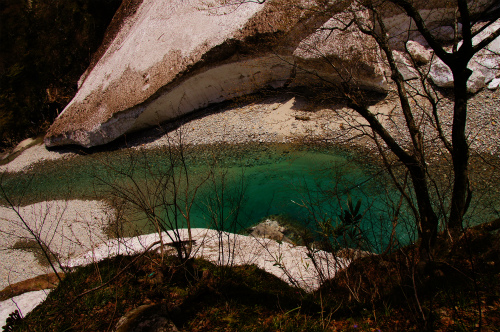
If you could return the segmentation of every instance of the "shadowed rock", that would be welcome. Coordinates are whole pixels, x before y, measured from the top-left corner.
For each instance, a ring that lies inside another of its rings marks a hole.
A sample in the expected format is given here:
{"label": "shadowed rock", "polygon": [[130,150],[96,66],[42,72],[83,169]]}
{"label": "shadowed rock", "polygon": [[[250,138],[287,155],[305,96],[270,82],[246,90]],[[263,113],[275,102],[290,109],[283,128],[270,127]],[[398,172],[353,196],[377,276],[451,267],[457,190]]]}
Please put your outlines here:
{"label": "shadowed rock", "polygon": [[174,323],[168,318],[168,314],[164,305],[142,305],[130,311],[118,321],[115,331],[118,332],[174,332],[178,330]]}

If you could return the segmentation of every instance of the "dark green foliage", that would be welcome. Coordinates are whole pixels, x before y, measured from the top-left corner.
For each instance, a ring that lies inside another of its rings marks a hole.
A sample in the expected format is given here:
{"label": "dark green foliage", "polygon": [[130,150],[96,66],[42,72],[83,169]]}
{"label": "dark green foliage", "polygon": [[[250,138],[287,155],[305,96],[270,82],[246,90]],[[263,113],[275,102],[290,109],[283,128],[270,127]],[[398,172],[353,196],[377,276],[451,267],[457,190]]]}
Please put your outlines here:
{"label": "dark green foliage", "polygon": [[7,332],[14,331],[14,327],[21,322],[22,318],[18,310],[13,311],[15,312],[10,313],[8,318],[6,320],[6,324],[3,328],[2,330],[5,332]]}
{"label": "dark green foliage", "polygon": [[[36,308],[23,320],[14,325],[15,331],[105,331],[114,327],[119,318],[132,309],[140,305],[153,303],[166,305],[169,312],[175,313],[171,318],[179,328],[184,326],[187,330],[205,320],[207,327],[238,330],[240,326],[248,326],[259,321],[263,312],[268,316],[274,313],[288,312],[296,308],[313,308],[313,312],[319,310],[303,298],[303,292],[293,288],[278,278],[253,266],[243,266],[230,269],[230,273],[221,275],[221,269],[206,261],[198,259],[192,259],[182,263],[174,256],[166,257],[162,265],[160,256],[152,253],[139,259],[122,272],[119,272],[132,261],[134,257],[117,257],[92,265],[80,268],[66,276],[57,289],[50,293],[43,305]],[[83,292],[106,283],[108,279],[112,281],[104,287],[79,297]]]}
{"label": "dark green foliage", "polygon": [[92,54],[99,47],[105,31],[122,0],[1,0],[0,21],[0,149],[27,136],[41,133],[66,105],[75,94],[77,81],[90,63]]}
{"label": "dark green foliage", "polygon": [[346,225],[351,225],[356,224],[360,222],[363,216],[359,213],[361,205],[361,200],[357,201],[356,207],[353,207],[352,199],[350,195],[348,195],[348,209],[342,211],[340,216],[339,217],[343,224]]}
{"label": "dark green foliage", "polygon": [[332,252],[335,252],[343,248],[367,249],[368,244],[363,231],[359,225],[363,218],[363,214],[360,211],[362,201],[358,200],[354,206],[351,196],[348,195],[346,209],[342,208],[341,212],[337,219],[328,218],[324,221],[319,223],[319,230],[318,234],[322,249]]}
{"label": "dark green foliage", "polygon": [[[500,323],[500,268],[498,263],[500,244],[498,233],[470,230],[450,248],[444,241],[435,261],[418,263],[418,246],[413,245],[388,255],[373,255],[358,260],[326,282],[314,293],[308,294],[287,284],[276,277],[251,265],[233,267],[224,272],[212,263],[199,259],[189,259],[183,263],[174,256],[168,256],[162,261],[158,254],[150,253],[140,257],[117,257],[84,267],[78,268],[64,279],[43,304],[12,326],[14,331],[110,331],[126,312],[145,304],[163,305],[178,328],[183,331],[421,331],[429,330],[448,331],[496,331]],[[82,296],[78,295],[104,283],[102,288]],[[482,329],[476,327],[480,318]]]}

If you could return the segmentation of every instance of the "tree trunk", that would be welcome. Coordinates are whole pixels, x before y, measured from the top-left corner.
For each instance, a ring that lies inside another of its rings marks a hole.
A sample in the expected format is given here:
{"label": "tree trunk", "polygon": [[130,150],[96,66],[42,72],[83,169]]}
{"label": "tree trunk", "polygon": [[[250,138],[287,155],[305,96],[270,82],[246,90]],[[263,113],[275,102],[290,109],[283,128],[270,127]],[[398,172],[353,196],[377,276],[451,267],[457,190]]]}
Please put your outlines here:
{"label": "tree trunk", "polygon": [[417,223],[418,229],[418,236],[421,241],[420,246],[420,255],[422,259],[429,259],[432,254],[432,250],[436,242],[438,230],[438,218],[433,209],[429,193],[425,175],[425,172],[420,165],[407,165],[411,175],[419,212],[419,219]]}
{"label": "tree trunk", "polygon": [[448,224],[448,229],[452,242],[460,236],[463,225],[463,218],[466,211],[469,179],[468,171],[469,149],[466,136],[467,104],[468,97],[467,94],[467,81],[472,72],[465,66],[458,66],[466,69],[453,71],[454,77],[454,90],[455,98],[452,137],[452,144],[453,146],[452,155],[454,175],[454,180],[451,204],[450,218]]}

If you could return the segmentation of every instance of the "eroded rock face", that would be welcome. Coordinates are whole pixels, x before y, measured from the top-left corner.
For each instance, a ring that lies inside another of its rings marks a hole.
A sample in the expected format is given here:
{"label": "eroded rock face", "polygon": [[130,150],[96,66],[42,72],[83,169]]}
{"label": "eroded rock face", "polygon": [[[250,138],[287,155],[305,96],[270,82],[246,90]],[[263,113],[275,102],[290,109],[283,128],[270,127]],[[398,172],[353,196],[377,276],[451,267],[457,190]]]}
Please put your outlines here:
{"label": "eroded rock face", "polygon": [[[374,40],[360,32],[354,25],[344,26],[354,15],[370,24],[371,16],[356,7],[351,0],[318,1],[304,0],[270,0],[260,4],[256,1],[250,1],[234,6],[209,6],[223,0],[142,0],[136,11],[124,20],[119,31],[97,64],[86,72],[80,81],[78,93],[49,129],[45,139],[46,146],[73,144],[88,147],[105,144],[125,134],[153,126],[215,103],[251,93],[266,87],[276,88],[286,86],[322,84],[324,80],[332,82],[347,82],[361,88],[383,92],[387,91],[386,77],[388,69]],[[403,51],[407,43],[417,63],[427,63],[431,57],[425,46],[408,43],[414,36],[400,33],[402,29],[408,30],[408,17],[401,11],[389,6],[382,14],[395,50]],[[430,25],[454,17],[454,10],[448,6],[446,0],[440,0],[430,4],[425,1],[417,4]],[[432,65],[432,76],[438,86],[451,86],[446,68],[437,63]],[[406,56],[398,54],[397,62],[406,79],[413,79],[418,75]],[[479,69],[471,89],[478,90],[498,75]],[[480,8],[492,0],[482,0],[477,3]],[[443,28],[443,35],[449,39],[449,29]],[[496,62],[488,60],[487,64],[495,66]]]}
{"label": "eroded rock face", "polygon": [[[294,53],[301,41],[312,35],[315,30],[330,19],[325,13],[339,13],[350,4],[350,0],[332,1],[319,10],[297,10],[292,1],[278,0],[261,4],[250,2],[234,7],[209,8],[203,0],[180,1],[164,0],[144,0],[135,13],[124,21],[119,32],[100,60],[84,79],[76,96],[56,120],[49,130],[45,139],[47,146],[76,144],[88,147],[107,143],[126,133],[152,126],[214,103],[250,93],[267,86],[278,87],[293,83],[291,79],[295,74],[292,67],[298,58],[314,65],[315,55]],[[369,88],[384,90],[384,78],[376,63],[370,61],[360,73],[359,82]],[[358,40],[358,49],[365,49],[363,43],[367,38]],[[316,6],[314,1],[300,1],[306,6]],[[337,56],[339,62],[344,61],[350,55]],[[330,45],[331,54],[337,53],[337,47]]]}

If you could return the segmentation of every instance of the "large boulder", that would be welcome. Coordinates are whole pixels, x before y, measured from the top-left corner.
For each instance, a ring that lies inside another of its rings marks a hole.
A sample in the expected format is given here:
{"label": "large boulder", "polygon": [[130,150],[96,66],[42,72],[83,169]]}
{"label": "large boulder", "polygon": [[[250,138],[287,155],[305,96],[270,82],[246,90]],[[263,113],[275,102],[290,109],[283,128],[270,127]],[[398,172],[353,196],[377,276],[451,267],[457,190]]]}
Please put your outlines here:
{"label": "large boulder", "polygon": [[[455,1],[443,0],[412,0],[411,3],[418,10],[421,17],[425,22],[426,27],[429,29],[436,39],[444,43],[450,42],[456,38],[461,39],[461,24],[457,24],[457,30],[454,26],[457,15],[457,5]],[[425,39],[418,31],[414,22],[401,8],[390,1],[381,1],[379,5],[378,9],[384,22],[385,29],[390,37],[389,42],[392,48],[404,52],[406,43],[410,40],[414,40],[427,47]],[[494,16],[496,0],[468,0],[468,7],[471,17],[489,10]]]}
{"label": "large boulder", "polygon": [[[500,76],[500,36],[494,40],[485,48],[475,54],[467,66],[473,72],[467,83],[467,88],[470,93],[475,93],[484,88],[497,77]],[[446,64],[438,58],[434,56],[429,73],[430,79],[438,86],[444,88],[452,88],[454,84],[452,72]],[[482,32],[473,38],[473,45],[477,44],[500,27],[500,18]]]}
{"label": "large boulder", "polygon": [[[47,146],[74,144],[88,147],[107,143],[126,133],[153,126],[211,104],[253,92],[266,86],[279,87],[301,81],[293,66],[302,58],[306,64],[316,65],[314,59],[320,56],[297,50],[300,43],[315,34],[317,28],[328,22],[332,14],[340,13],[350,4],[350,0],[322,2],[321,8],[315,8],[317,2],[302,0],[291,1],[283,0],[267,1],[263,4],[247,2],[237,6],[208,6],[206,1],[143,0],[135,12],[123,21],[120,29],[98,62],[84,76],[77,94],[49,129],[45,139]],[[385,90],[383,73],[376,61],[366,61],[358,72],[357,82],[362,86],[378,90]],[[330,39],[333,44],[328,47],[328,53],[344,66],[350,65],[353,52],[362,52],[370,38],[357,36],[356,47],[349,51],[335,46],[335,39]],[[299,2],[308,9],[300,11],[295,4]]]}
{"label": "large boulder", "polygon": [[[80,81],[77,94],[49,129],[45,139],[46,146],[73,144],[89,147],[108,143],[125,134],[153,126],[215,103],[251,93],[266,87],[277,88],[287,86],[347,82],[361,88],[385,92],[387,88],[385,61],[373,39],[359,31],[354,24],[345,26],[354,15],[370,24],[372,16],[355,5],[353,0],[314,1],[308,0],[231,1],[219,0],[124,0],[122,7],[133,8],[120,24],[111,22],[119,30],[100,54],[98,61],[89,68]],[[384,4],[382,15],[389,32],[393,48],[402,52],[411,36],[400,31],[408,31],[408,18],[398,7]],[[445,0],[433,2],[418,0],[416,4],[429,25],[438,28],[455,16],[454,8]],[[417,71],[408,67],[409,61],[405,56],[398,56],[398,66],[404,70],[406,79],[414,79]],[[475,3],[474,10],[480,10],[493,0],[481,0]],[[449,38],[449,29],[441,29],[445,38]],[[420,62],[426,62],[426,55],[422,54]]]}
{"label": "large boulder", "polygon": [[340,82],[348,82],[358,88],[383,92],[387,91],[387,84],[384,73],[383,59],[376,41],[359,30],[355,24],[349,24],[354,20],[370,21],[369,11],[357,9],[352,5],[348,10],[335,14],[312,34],[301,40],[293,54],[298,67],[302,69],[298,73],[296,81],[302,84],[314,84],[318,81],[328,81],[330,86]]}

